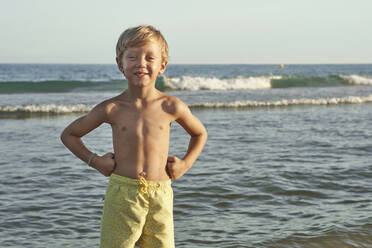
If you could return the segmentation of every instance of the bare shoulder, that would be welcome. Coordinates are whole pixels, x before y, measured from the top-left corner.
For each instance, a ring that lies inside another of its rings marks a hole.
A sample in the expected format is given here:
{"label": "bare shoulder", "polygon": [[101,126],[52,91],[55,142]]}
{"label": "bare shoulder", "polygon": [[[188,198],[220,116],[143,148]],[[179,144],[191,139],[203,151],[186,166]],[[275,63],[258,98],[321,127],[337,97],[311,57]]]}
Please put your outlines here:
{"label": "bare shoulder", "polygon": [[114,113],[119,109],[119,100],[118,96],[111,98],[103,101],[98,104],[95,106],[93,108],[89,114],[101,116],[99,117],[103,118],[106,122],[110,122],[110,116]]}
{"label": "bare shoulder", "polygon": [[97,105],[100,109],[101,107],[103,112],[104,111],[107,114],[109,114],[114,111],[118,109],[119,108],[118,97],[115,97],[108,99],[104,101]]}
{"label": "bare shoulder", "polygon": [[176,97],[172,96],[167,96],[163,102],[163,109],[166,108],[173,117],[175,121],[179,124],[192,136],[196,136],[202,134],[206,134],[206,132],[205,128],[198,118],[194,115],[193,115],[188,106],[188,105]]}
{"label": "bare shoulder", "polygon": [[176,118],[174,119],[178,119],[181,116],[190,112],[189,107],[183,101],[178,98],[177,97],[164,94],[164,95],[162,98],[162,107],[164,111],[170,114]]}
{"label": "bare shoulder", "polygon": [[108,114],[119,110],[122,107],[126,105],[128,105],[129,102],[128,97],[126,93],[126,91],[125,91],[119,95],[113,97],[102,102],[101,104],[102,106]]}
{"label": "bare shoulder", "polygon": [[108,99],[106,100],[101,102],[94,106],[91,112],[96,113],[105,114],[109,113],[109,112],[114,106],[114,101],[112,99]]}

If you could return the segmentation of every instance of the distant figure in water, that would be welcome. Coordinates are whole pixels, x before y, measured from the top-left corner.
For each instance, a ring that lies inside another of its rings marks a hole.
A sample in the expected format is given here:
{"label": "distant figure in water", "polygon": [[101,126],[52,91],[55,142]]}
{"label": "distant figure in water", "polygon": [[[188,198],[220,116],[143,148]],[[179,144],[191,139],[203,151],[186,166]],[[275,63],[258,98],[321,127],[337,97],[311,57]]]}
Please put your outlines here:
{"label": "distant figure in water", "polygon": [[280,64],[280,67],[281,69],[284,68],[284,64]]}

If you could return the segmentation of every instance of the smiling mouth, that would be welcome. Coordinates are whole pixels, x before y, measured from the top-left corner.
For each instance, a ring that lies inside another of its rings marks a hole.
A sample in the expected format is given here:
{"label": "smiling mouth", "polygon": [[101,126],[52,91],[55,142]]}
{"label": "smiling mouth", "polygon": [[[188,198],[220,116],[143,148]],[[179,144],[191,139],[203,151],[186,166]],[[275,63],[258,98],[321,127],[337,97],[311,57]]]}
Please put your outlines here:
{"label": "smiling mouth", "polygon": [[133,74],[136,75],[138,77],[142,77],[148,74],[149,73],[141,72],[137,72]]}

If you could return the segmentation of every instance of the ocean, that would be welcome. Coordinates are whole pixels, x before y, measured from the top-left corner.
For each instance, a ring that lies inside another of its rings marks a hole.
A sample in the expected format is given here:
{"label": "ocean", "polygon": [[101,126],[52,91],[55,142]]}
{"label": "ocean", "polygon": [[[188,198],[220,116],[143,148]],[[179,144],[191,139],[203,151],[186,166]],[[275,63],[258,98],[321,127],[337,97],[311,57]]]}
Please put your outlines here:
{"label": "ocean", "polygon": [[[241,247],[264,248],[311,247],[372,247],[372,64],[304,65],[285,65],[283,69],[278,65],[169,65],[165,74],[157,80],[156,87],[168,94],[176,96],[188,104],[192,111],[206,126],[209,136],[207,143],[201,155],[190,171],[181,178],[173,182],[174,193],[175,247],[189,248],[206,247],[236,248]],[[125,90],[128,84],[114,65],[50,64],[0,64],[0,247],[98,247],[100,222],[107,179],[73,156],[60,142],[60,133],[73,120],[86,113],[96,104]],[[83,138],[88,147],[100,155],[113,151],[110,126],[104,124]],[[172,125],[169,154],[181,157],[187,151],[188,135],[179,125]]]}

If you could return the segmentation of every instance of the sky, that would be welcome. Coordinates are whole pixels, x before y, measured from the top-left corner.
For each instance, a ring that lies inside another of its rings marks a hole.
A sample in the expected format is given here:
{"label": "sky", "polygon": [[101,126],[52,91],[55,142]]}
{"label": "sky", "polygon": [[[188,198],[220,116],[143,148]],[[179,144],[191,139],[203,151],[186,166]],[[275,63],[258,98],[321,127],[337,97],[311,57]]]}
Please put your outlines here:
{"label": "sky", "polygon": [[174,0],[143,0],[139,1],[115,0],[0,0],[0,63],[70,63],[115,64],[115,47],[118,37],[126,28],[144,24],[153,25],[161,31],[169,44],[170,54],[169,64],[289,64],[358,63],[372,63],[372,0],[197,0],[178,1]]}

